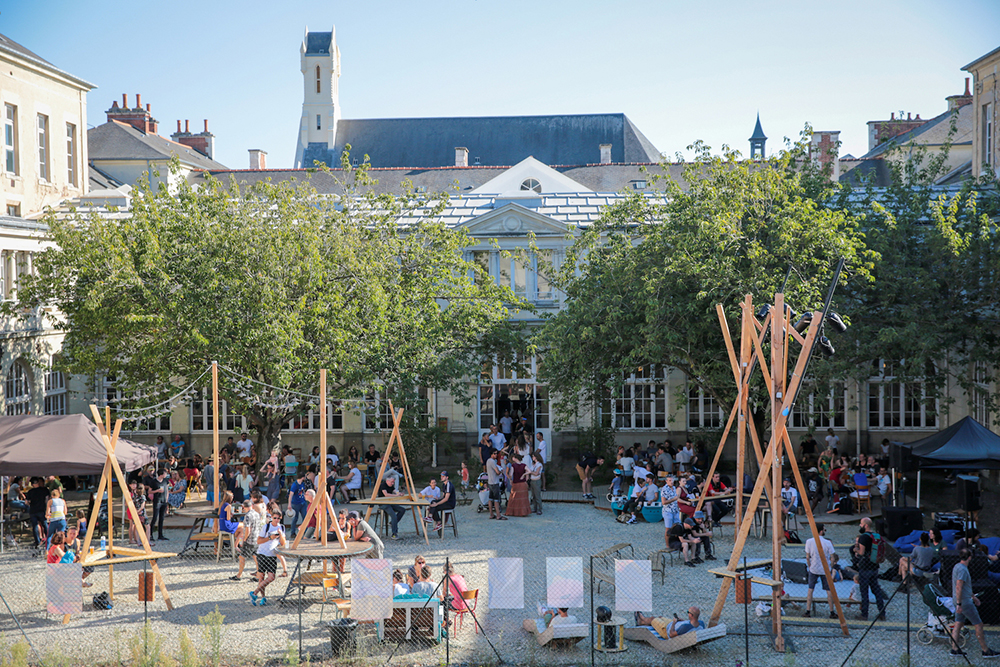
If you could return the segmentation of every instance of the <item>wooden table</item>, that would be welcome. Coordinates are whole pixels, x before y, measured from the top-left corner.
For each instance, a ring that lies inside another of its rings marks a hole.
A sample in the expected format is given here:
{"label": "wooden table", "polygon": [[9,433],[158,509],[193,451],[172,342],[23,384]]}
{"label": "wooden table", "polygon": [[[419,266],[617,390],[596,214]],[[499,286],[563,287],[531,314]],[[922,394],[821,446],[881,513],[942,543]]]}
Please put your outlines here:
{"label": "wooden table", "polygon": [[[195,552],[202,543],[214,544],[218,538],[218,533],[208,522],[218,520],[219,510],[212,508],[206,509],[180,509],[175,512],[174,516],[193,518],[194,522],[183,547],[177,555],[180,556],[191,550]],[[243,515],[234,511],[233,516],[233,521],[239,521]]]}
{"label": "wooden table", "polygon": [[[296,565],[290,578],[285,592],[278,603],[283,605],[294,587],[323,586],[323,576],[306,576],[300,572],[302,561],[306,562],[331,560],[338,561],[363,555],[371,551],[375,546],[369,542],[346,541],[346,548],[341,548],[336,541],[325,546],[320,543],[302,544],[296,549],[290,546],[275,548],[275,554],[296,559]],[[338,591],[341,597],[345,597],[344,582],[345,578],[343,572],[336,572],[338,583]]]}
{"label": "wooden table", "polygon": [[429,545],[429,540],[426,529],[426,524],[418,514],[417,507],[428,507],[431,501],[426,499],[414,498],[407,496],[392,496],[390,497],[384,497],[374,500],[369,498],[351,501],[351,504],[373,506],[392,505],[408,507],[412,510],[416,526],[416,531],[419,536],[422,529],[425,539],[425,543]]}

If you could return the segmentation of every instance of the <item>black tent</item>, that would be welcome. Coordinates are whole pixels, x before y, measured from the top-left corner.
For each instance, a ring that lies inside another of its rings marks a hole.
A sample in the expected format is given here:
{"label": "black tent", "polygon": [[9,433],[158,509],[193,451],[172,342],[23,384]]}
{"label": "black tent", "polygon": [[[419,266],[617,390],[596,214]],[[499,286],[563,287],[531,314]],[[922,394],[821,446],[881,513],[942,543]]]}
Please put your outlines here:
{"label": "black tent", "polygon": [[970,417],[966,417],[947,428],[921,440],[904,445],[918,461],[920,468],[964,470],[1000,469],[1000,437]]}

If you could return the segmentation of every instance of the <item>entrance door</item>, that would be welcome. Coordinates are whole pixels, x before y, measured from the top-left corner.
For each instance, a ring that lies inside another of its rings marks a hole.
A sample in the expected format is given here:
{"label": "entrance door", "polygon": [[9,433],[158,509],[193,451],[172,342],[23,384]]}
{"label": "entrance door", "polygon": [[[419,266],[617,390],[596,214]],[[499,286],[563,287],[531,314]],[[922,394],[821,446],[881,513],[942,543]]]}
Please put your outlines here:
{"label": "entrance door", "polygon": [[[524,378],[502,366],[492,366],[489,381],[479,385],[479,435],[489,432],[489,424],[497,424],[499,429],[502,418],[508,414],[513,421],[524,419],[525,430],[542,433],[544,439],[549,443],[551,433],[549,391],[547,386],[535,382],[536,359],[532,357],[530,365],[526,364],[526,372]],[[483,379],[487,379],[485,372]]]}

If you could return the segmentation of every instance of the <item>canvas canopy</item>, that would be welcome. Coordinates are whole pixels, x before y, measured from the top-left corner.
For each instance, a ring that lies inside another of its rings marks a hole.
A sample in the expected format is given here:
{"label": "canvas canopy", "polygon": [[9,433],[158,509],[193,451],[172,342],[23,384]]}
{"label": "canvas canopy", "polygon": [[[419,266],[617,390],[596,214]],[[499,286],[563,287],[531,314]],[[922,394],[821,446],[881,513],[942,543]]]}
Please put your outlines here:
{"label": "canvas canopy", "polygon": [[[28,415],[0,417],[0,475],[26,476],[63,475],[100,475],[107,457],[103,440],[96,425],[82,414],[60,416],[40,416]],[[114,453],[123,470],[133,470],[156,460],[157,447],[119,439]]]}
{"label": "canvas canopy", "polygon": [[1000,469],[1000,437],[970,417],[966,417],[947,428],[921,440],[905,445],[918,460],[920,468],[943,468],[961,470]]}

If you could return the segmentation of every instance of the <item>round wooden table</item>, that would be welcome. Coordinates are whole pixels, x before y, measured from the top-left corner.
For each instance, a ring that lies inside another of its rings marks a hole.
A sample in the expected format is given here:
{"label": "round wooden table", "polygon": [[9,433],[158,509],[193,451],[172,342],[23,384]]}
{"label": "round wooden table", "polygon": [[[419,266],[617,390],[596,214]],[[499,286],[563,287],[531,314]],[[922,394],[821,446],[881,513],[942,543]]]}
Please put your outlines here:
{"label": "round wooden table", "polygon": [[[325,546],[320,543],[301,544],[297,549],[290,546],[275,548],[275,554],[296,559],[296,565],[284,594],[278,603],[283,604],[294,587],[317,586],[323,586],[324,573],[316,573],[311,578],[300,573],[302,561],[308,562],[330,560],[340,560],[364,555],[371,551],[374,547],[373,543],[349,541],[345,542],[345,548],[341,548],[338,541],[334,540]],[[344,577],[342,572],[337,572],[338,591],[341,597],[345,597],[344,586]]]}

